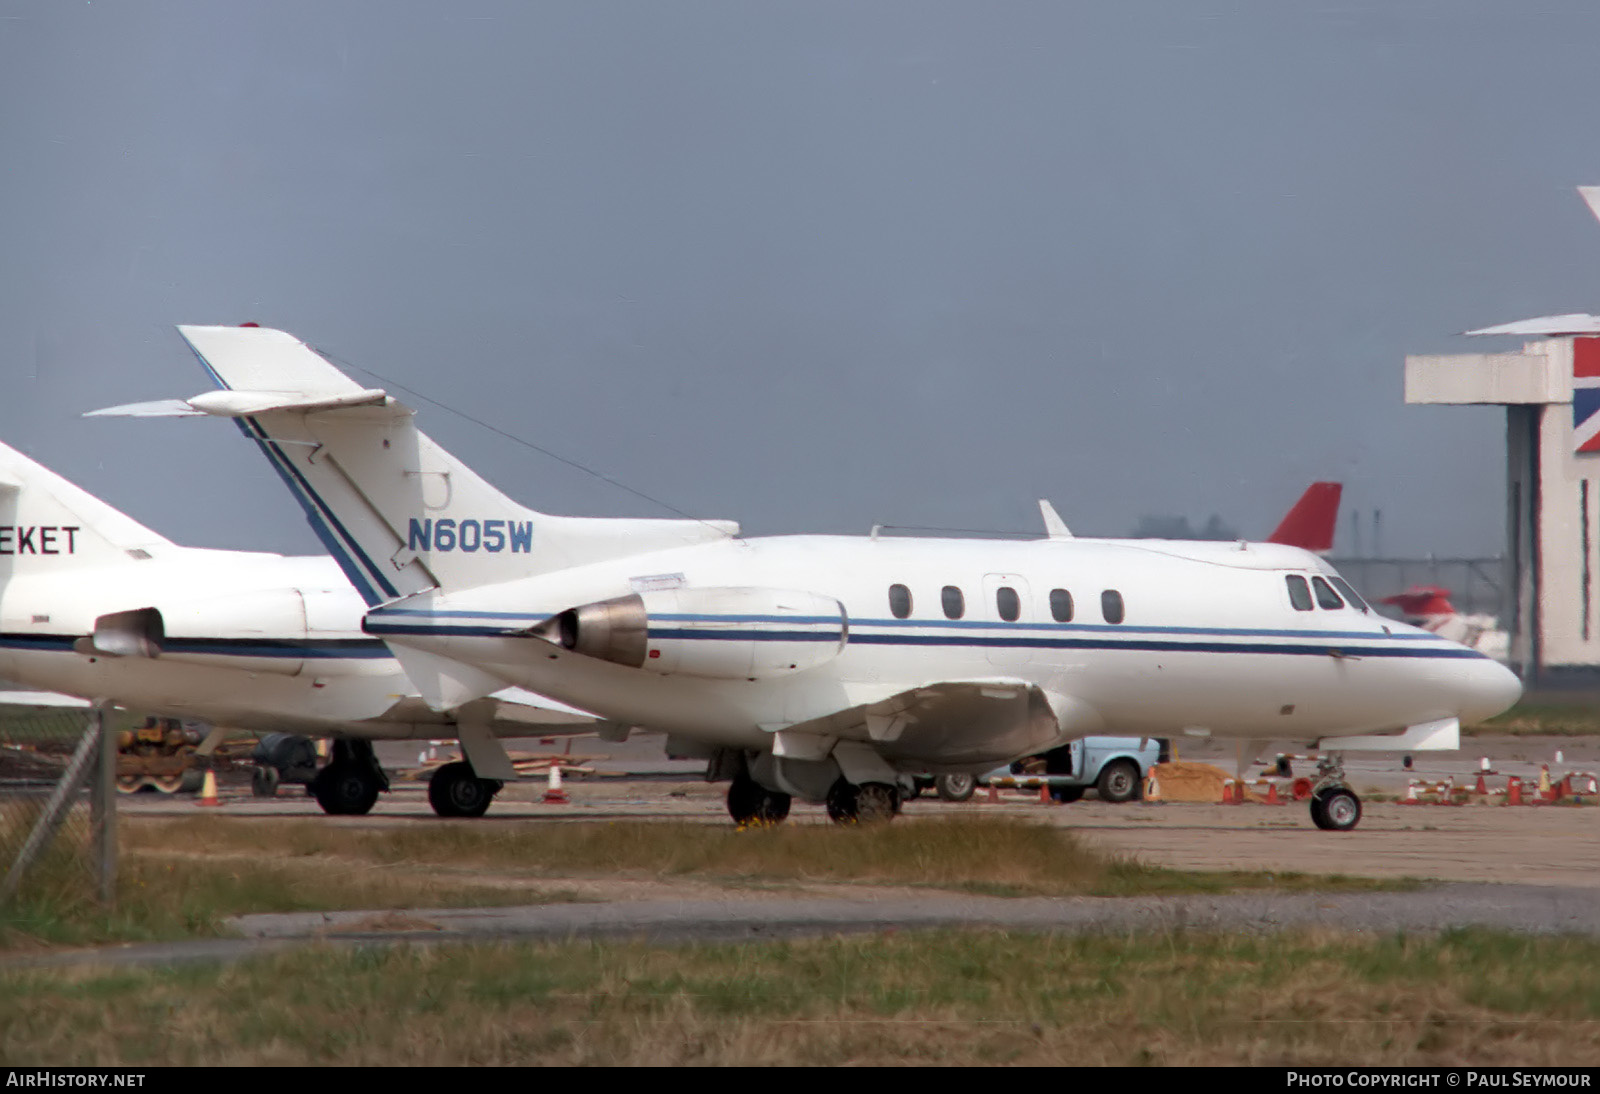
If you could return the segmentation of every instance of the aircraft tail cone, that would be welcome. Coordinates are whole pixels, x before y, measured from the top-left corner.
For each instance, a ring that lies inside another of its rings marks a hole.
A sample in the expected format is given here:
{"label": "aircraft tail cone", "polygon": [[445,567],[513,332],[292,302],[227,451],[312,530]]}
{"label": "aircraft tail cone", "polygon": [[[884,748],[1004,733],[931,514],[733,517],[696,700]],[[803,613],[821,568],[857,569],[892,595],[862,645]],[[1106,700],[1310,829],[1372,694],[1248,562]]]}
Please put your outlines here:
{"label": "aircraft tail cone", "polygon": [[547,804],[570,804],[570,798],[562,787],[560,765],[559,761],[552,763],[549,769],[547,788],[543,796],[542,801]]}
{"label": "aircraft tail cone", "polygon": [[208,807],[216,807],[222,804],[219,797],[214,771],[208,769],[205,773],[201,796],[198,805]]}

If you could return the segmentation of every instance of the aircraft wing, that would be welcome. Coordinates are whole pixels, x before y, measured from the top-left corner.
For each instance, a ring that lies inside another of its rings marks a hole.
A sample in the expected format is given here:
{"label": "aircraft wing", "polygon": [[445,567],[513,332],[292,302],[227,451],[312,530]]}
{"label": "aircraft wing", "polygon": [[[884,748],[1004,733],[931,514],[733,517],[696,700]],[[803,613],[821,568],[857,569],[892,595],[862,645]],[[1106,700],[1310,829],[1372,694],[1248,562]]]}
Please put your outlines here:
{"label": "aircraft wing", "polygon": [[780,733],[790,740],[852,739],[869,744],[884,757],[903,766],[921,764],[925,770],[959,769],[1004,762],[1048,748],[1063,738],[1063,727],[1084,709],[1016,676],[936,681],[859,702],[827,715],[787,727]]}
{"label": "aircraft wing", "polygon": [[420,697],[413,695],[401,699],[373,721],[439,727],[439,736],[453,736],[455,724],[463,721],[476,721],[487,725],[494,737],[506,737],[571,735],[594,732],[605,721],[597,715],[517,687],[509,687],[487,696],[470,701],[446,713],[433,710]]}
{"label": "aircraft wing", "polygon": [[87,699],[53,692],[27,690],[0,691],[0,706],[9,706],[43,708],[71,708],[86,709],[92,705]]}

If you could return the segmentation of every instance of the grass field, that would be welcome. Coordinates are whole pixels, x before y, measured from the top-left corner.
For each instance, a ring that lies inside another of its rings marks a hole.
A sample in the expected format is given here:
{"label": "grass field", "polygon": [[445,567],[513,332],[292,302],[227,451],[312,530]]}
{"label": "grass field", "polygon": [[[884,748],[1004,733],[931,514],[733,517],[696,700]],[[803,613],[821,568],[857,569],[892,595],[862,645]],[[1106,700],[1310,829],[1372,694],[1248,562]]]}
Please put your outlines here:
{"label": "grass field", "polygon": [[0,1065],[285,1064],[414,1065],[457,1064],[1175,1064],[1600,1065],[1600,942],[1464,932],[1432,937],[1138,935],[1076,937],[987,932],[941,932],[743,945],[654,947],[633,943],[311,949],[224,966],[0,974]]}
{"label": "grass field", "polygon": [[83,869],[61,854],[28,884],[23,901],[0,911],[0,949],[213,935],[227,917],[239,913],[523,904],[583,898],[575,889],[580,881],[693,879],[712,885],[798,886],[817,883],[923,886],[1001,896],[1213,892],[1247,888],[1398,888],[1402,883],[1293,874],[1182,872],[1089,853],[1067,830],[1019,821],[976,817],[853,829],[805,825],[746,830],[689,823],[621,822],[610,823],[426,824],[380,828],[318,820],[204,818],[123,820],[119,828],[122,856],[116,908],[109,912],[92,902]]}
{"label": "grass field", "polygon": [[1557,701],[1540,697],[1531,697],[1519,703],[1510,710],[1478,725],[1462,728],[1467,736],[1490,734],[1521,736],[1583,736],[1600,735],[1600,701],[1590,702],[1579,700]]}

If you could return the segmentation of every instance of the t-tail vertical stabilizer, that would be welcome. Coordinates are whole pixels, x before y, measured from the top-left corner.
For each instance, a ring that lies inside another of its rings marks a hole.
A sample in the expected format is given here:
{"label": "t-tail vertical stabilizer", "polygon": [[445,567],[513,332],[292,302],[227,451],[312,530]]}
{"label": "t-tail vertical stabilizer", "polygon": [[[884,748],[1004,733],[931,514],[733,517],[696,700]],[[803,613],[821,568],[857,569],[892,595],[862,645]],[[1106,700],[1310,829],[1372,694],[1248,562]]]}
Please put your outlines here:
{"label": "t-tail vertical stabilizer", "polygon": [[725,522],[558,517],[541,513],[512,501],[416,428],[412,411],[381,390],[364,388],[286,332],[258,327],[183,326],[178,329],[222,390],[187,399],[115,408],[98,414],[232,417],[259,446],[300,503],[312,527],[370,606],[430,590],[459,591],[605,559],[736,535],[738,526]]}
{"label": "t-tail vertical stabilizer", "polygon": [[114,565],[146,560],[175,544],[7,445],[0,443],[0,582],[29,573],[57,573],[66,567]]}

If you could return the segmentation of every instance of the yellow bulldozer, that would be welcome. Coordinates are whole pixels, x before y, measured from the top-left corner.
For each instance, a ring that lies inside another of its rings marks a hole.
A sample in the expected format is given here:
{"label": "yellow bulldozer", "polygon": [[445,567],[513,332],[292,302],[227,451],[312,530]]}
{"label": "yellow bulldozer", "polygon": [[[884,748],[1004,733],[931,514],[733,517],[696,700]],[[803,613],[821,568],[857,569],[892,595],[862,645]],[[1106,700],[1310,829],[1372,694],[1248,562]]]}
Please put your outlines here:
{"label": "yellow bulldozer", "polygon": [[118,750],[116,780],[118,790],[129,794],[150,786],[161,793],[194,792],[200,788],[209,759],[198,752],[205,735],[200,729],[186,725],[176,719],[147,717],[139,726],[122,730],[117,739]]}

